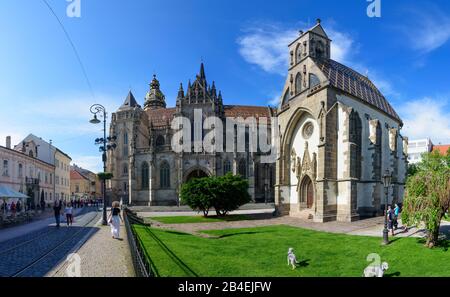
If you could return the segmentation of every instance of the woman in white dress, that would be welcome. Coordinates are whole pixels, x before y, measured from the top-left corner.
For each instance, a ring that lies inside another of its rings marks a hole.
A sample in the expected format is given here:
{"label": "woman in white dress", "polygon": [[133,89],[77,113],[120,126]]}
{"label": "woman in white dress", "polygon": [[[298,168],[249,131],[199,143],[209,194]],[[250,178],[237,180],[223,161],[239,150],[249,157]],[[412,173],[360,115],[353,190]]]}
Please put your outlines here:
{"label": "woman in white dress", "polygon": [[120,205],[118,201],[113,201],[112,206],[110,214],[108,221],[111,227],[111,230],[112,238],[117,239],[119,238],[120,228],[120,221],[124,222],[123,221],[123,217],[122,219],[120,208]]}

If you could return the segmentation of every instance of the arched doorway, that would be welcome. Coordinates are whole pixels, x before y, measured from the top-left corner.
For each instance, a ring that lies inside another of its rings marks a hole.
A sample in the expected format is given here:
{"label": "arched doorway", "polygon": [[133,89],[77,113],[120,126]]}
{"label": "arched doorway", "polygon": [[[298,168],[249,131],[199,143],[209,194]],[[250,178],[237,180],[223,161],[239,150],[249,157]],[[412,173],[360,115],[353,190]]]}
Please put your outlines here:
{"label": "arched doorway", "polygon": [[301,186],[301,202],[306,203],[307,208],[312,208],[312,207],[314,203],[314,191],[313,184],[309,176],[305,176],[303,179]]}
{"label": "arched doorway", "polygon": [[185,181],[187,182],[194,178],[199,178],[208,177],[208,174],[204,171],[201,169],[195,169],[187,175]]}

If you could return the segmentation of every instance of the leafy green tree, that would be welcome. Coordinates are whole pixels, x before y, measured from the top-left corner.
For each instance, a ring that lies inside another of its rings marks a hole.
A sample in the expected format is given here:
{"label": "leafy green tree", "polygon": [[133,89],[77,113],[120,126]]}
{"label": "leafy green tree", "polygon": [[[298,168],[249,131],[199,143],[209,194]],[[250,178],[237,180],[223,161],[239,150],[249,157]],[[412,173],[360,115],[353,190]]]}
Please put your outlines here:
{"label": "leafy green tree", "polygon": [[416,225],[421,223],[425,223],[425,227],[428,231],[426,245],[433,248],[438,242],[439,230],[441,222],[450,206],[450,150],[444,156],[436,152],[429,153],[423,155],[423,159],[416,167],[417,171],[412,175],[408,177],[406,188],[406,192],[402,217],[403,222],[408,225]]}
{"label": "leafy green tree", "polygon": [[248,192],[249,185],[247,180],[238,175],[233,175],[232,173],[228,173],[223,176],[217,177],[216,192],[216,198],[214,201],[214,207],[218,216],[225,216],[229,212],[237,209],[241,206],[251,201],[251,198]]}
{"label": "leafy green tree", "polygon": [[208,216],[209,210],[212,206],[215,198],[215,194],[213,190],[215,187],[215,180],[212,178],[206,177],[208,178],[195,178],[186,183],[182,185],[180,193],[181,202],[189,206],[194,210],[198,211],[202,211],[205,217]]}
{"label": "leafy green tree", "polygon": [[208,215],[210,209],[214,208],[218,216],[224,216],[229,212],[237,209],[242,205],[250,202],[251,198],[248,192],[248,181],[239,176],[235,176],[229,173],[224,176],[197,178],[190,181],[182,185],[180,193],[181,202],[191,207],[193,210],[202,211],[205,217]]}

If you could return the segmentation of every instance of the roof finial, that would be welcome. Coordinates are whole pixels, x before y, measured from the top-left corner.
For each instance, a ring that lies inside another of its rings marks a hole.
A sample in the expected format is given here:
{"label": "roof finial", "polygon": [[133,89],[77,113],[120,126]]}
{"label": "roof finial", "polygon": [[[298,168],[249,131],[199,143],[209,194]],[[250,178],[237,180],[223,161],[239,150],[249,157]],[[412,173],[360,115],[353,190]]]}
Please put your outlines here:
{"label": "roof finial", "polygon": [[316,22],[318,23],[316,24],[321,24],[321,19],[319,18],[317,18]]}

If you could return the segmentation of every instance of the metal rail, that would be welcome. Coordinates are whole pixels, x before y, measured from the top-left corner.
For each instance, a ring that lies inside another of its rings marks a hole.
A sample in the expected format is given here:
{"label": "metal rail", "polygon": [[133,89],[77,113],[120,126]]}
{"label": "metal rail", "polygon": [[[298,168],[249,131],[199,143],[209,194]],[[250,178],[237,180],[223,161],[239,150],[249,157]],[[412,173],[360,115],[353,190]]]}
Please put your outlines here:
{"label": "metal rail", "polygon": [[148,256],[147,252],[142,243],[131,224],[138,225],[144,225],[149,226],[149,224],[146,224],[143,219],[139,217],[127,208],[125,208],[123,214],[124,212],[124,218],[128,241],[130,248],[131,254],[136,275],[139,277],[150,277],[159,276],[155,268],[154,270],[154,265],[151,260]]}
{"label": "metal rail", "polygon": [[[13,273],[10,277],[16,277],[18,276],[27,270],[39,263],[43,260],[49,256],[55,251],[65,244],[65,243],[74,238],[83,231],[85,230],[83,228],[78,231],[72,235],[65,239],[57,245],[46,252],[38,258],[27,265],[23,267],[17,271]],[[97,218],[98,214],[99,213],[95,212],[95,215],[85,224],[81,227],[85,227],[89,225],[93,220]]]}

